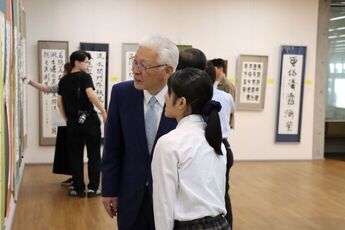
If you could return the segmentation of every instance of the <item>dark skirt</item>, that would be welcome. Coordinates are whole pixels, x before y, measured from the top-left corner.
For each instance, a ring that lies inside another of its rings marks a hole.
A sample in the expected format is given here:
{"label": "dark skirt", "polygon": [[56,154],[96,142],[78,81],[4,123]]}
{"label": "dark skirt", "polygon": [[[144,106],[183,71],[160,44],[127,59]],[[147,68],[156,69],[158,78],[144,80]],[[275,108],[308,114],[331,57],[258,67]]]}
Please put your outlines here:
{"label": "dark skirt", "polygon": [[57,174],[61,174],[72,175],[72,170],[70,162],[70,158],[69,153],[67,139],[67,128],[65,127],[58,127],[57,134],[55,149],[55,153],[53,167],[53,173]]}

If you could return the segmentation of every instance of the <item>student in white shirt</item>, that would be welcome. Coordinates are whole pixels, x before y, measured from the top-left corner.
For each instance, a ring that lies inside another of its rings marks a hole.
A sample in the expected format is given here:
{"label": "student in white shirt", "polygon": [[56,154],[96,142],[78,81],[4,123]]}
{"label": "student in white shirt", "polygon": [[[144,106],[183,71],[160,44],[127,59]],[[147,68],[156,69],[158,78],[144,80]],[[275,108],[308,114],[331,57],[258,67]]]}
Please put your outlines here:
{"label": "student in white shirt", "polygon": [[187,68],[176,72],[168,79],[168,92],[165,96],[166,109],[165,116],[176,119],[178,123],[176,129],[161,137],[158,141],[154,151],[152,165],[153,187],[153,198],[155,225],[157,230],[163,230],[212,229],[229,230],[230,226],[224,217],[226,213],[224,198],[225,192],[226,151],[222,141],[222,135],[218,112],[221,108],[220,103],[211,100],[213,93],[213,84],[207,73],[195,68]]}
{"label": "student in white shirt", "polygon": [[[230,126],[232,122],[235,107],[232,96],[230,94],[218,89],[216,85],[214,84],[212,100],[219,101],[222,107],[218,114],[220,119],[223,140],[222,141],[226,148],[227,152],[227,166],[226,177],[225,200],[225,204],[227,213],[225,217],[229,224],[231,228],[233,223],[232,210],[230,197],[229,192],[229,179],[230,169],[233,164],[233,154],[228,141],[230,134]],[[183,69],[189,67],[199,68],[197,69],[203,70],[209,74],[212,81],[214,83],[216,79],[216,69],[212,62],[207,60],[206,56],[200,49],[194,48],[189,48],[180,52],[178,65],[177,70]]]}

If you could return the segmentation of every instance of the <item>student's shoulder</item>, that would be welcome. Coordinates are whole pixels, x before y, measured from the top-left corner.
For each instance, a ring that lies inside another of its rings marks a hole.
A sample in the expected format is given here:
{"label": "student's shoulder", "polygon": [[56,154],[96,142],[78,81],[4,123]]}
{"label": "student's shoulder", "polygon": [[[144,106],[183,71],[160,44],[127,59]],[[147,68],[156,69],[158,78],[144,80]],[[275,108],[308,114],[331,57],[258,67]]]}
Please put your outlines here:
{"label": "student's shoulder", "polygon": [[220,98],[224,100],[233,100],[232,96],[230,96],[232,95],[224,91],[217,89],[216,90],[215,88],[214,93],[215,98]]}
{"label": "student's shoulder", "polygon": [[157,145],[159,141],[160,145],[164,146],[172,144],[176,142],[179,136],[178,134],[178,130],[174,129],[172,130],[166,134],[160,137],[158,140]]}
{"label": "student's shoulder", "polygon": [[175,150],[175,149],[178,145],[178,139],[176,138],[176,134],[174,131],[176,130],[173,130],[168,133],[164,135],[159,138],[156,145],[155,150],[157,150],[160,152],[170,152]]}

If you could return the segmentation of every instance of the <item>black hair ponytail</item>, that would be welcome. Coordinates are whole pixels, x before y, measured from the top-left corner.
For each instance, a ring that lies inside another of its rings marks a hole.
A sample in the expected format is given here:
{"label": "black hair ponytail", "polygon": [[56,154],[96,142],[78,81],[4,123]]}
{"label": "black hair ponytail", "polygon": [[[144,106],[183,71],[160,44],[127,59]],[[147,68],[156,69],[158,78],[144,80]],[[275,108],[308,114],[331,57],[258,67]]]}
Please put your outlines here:
{"label": "black hair ponytail", "polygon": [[191,109],[191,114],[198,114],[203,115],[205,120],[207,124],[205,131],[205,135],[206,139],[210,145],[215,150],[216,154],[223,155],[221,150],[222,136],[219,116],[218,113],[220,111],[221,107],[220,103],[215,101],[211,100],[213,93],[213,84],[209,75],[204,71],[194,68],[187,68],[175,72],[168,80],[168,93],[170,94],[173,92],[176,97],[173,102],[175,105],[177,98],[182,97],[186,97],[187,103]]}
{"label": "black hair ponytail", "polygon": [[205,135],[206,139],[210,145],[214,148],[216,154],[223,155],[222,150],[221,152],[222,137],[222,133],[219,115],[218,112],[220,111],[221,107],[220,103],[216,101],[211,100],[205,104],[202,110],[202,114],[204,115],[205,119],[207,125],[205,129]]}

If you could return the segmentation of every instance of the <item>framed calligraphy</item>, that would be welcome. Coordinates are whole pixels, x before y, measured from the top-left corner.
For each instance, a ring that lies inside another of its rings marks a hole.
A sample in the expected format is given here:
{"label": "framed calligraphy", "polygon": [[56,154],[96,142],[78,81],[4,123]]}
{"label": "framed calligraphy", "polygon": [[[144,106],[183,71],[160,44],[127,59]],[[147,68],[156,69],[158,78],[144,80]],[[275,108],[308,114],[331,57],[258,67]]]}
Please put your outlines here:
{"label": "framed calligraphy", "polygon": [[[91,75],[95,88],[95,93],[99,100],[104,106],[106,109],[107,105],[107,100],[108,68],[109,44],[99,43],[80,43],[80,49],[89,52],[91,56],[89,71],[90,76]],[[101,122],[101,126],[102,138],[104,137],[104,124],[105,123]],[[96,112],[97,112],[100,119],[102,122],[102,117],[100,111],[95,107]]]}
{"label": "framed calligraphy", "polygon": [[247,110],[258,111],[264,109],[265,96],[268,56],[246,55],[240,55],[237,63],[236,84],[236,90],[235,101],[237,110]]}
{"label": "framed calligraphy", "polygon": [[280,79],[279,96],[276,131],[275,142],[300,142],[301,122],[303,103],[304,77],[305,73],[305,69],[306,47],[302,46],[282,46],[281,57],[281,66]]}
{"label": "framed calligraphy", "polygon": [[133,80],[132,65],[132,59],[134,56],[139,46],[138,43],[123,43],[122,46],[122,81],[124,81]]}
{"label": "framed calligraphy", "polygon": [[[67,62],[68,58],[68,41],[38,41],[38,56],[39,72],[40,82],[41,82],[49,86],[52,86],[58,84],[59,80],[63,75],[63,65]],[[40,132],[39,131],[40,138],[40,145],[55,145],[55,141],[57,132],[57,127],[52,124],[53,113],[58,111],[57,104],[57,100],[58,96],[56,93],[52,94],[45,93],[40,95],[39,100],[39,104]]]}

